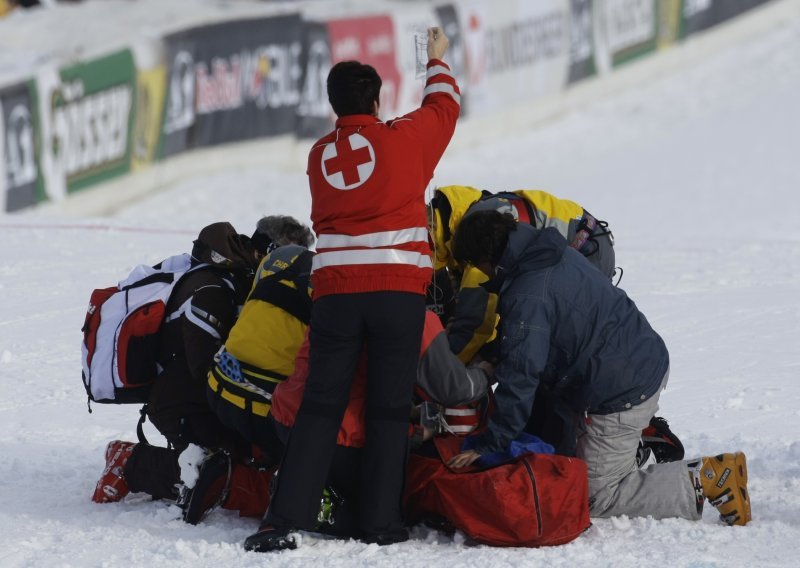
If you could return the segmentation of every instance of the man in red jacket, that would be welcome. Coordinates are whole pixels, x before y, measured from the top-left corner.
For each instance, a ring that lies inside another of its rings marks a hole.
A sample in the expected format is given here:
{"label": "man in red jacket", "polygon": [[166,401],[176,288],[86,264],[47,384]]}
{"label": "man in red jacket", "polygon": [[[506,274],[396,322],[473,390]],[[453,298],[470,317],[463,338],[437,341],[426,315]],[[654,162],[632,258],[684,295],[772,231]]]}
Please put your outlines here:
{"label": "man in red jacket", "polygon": [[244,542],[246,550],[265,551],[296,547],[293,529],[313,529],[359,355],[366,345],[368,361],[366,413],[366,443],[361,460],[359,514],[363,540],[385,545],[408,539],[401,512],[409,416],[425,310],[425,292],[432,275],[424,193],[435,167],[451,139],[459,113],[460,94],[453,74],[441,59],[450,43],[440,27],[429,29],[427,77],[421,108],[387,123],[378,119],[381,80],[373,67],[353,61],[337,62],[327,78],[328,98],[338,118],[335,130],[318,141],[310,151],[307,170],[312,198],[311,220],[319,241],[312,267],[314,302],[311,320],[309,374],[302,402],[288,444],[274,496],[259,531]]}

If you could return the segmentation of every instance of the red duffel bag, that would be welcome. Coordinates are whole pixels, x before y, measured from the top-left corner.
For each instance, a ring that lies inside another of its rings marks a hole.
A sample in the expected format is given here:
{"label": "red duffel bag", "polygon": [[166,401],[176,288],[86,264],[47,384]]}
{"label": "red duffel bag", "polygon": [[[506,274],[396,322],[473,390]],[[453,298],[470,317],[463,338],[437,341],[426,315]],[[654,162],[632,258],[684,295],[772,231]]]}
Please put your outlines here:
{"label": "red duffel bag", "polygon": [[446,519],[457,529],[479,543],[497,546],[518,546],[533,547],[563,544],[572,541],[590,526],[588,501],[587,470],[585,463],[579,459],[547,454],[527,454],[500,465],[484,469],[475,466],[451,470],[444,464],[459,452],[463,438],[451,436],[434,439],[439,457],[429,457],[413,454],[409,457],[405,496],[406,516],[412,523],[431,518]]}

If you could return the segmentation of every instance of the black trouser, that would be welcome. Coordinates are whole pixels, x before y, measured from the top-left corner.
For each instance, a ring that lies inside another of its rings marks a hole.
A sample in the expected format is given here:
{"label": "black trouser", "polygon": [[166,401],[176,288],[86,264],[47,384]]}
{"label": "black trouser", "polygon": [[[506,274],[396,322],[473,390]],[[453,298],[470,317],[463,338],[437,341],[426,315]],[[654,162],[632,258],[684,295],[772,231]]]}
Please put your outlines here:
{"label": "black trouser", "polygon": [[227,428],[220,423],[215,414],[208,412],[180,414],[179,409],[172,413],[164,413],[149,415],[152,423],[173,447],[167,448],[153,446],[148,443],[137,443],[124,468],[125,478],[131,491],[147,493],[156,498],[163,499],[177,499],[178,495],[176,484],[181,483],[178,456],[191,443],[210,449],[223,449],[229,452],[235,461],[251,456],[251,446],[239,433]]}
{"label": "black trouser", "polygon": [[342,500],[336,506],[334,517],[335,521],[332,525],[322,524],[318,529],[319,531],[336,537],[345,539],[362,537],[359,519],[359,476],[361,457],[361,448],[350,447],[337,445],[335,450],[328,477],[327,486],[333,488]]}
{"label": "black trouser", "polygon": [[249,408],[242,409],[221,398],[220,394],[208,387],[207,394],[210,408],[214,411],[218,420],[227,428],[238,433],[245,441],[258,447],[263,454],[260,458],[259,467],[270,467],[279,463],[285,449],[285,443],[276,431],[276,424],[271,414],[264,417],[253,414]]}
{"label": "black trouser", "polygon": [[368,362],[366,413],[366,442],[360,466],[359,519],[362,530],[369,536],[397,530],[403,527],[401,503],[406,467],[409,416],[424,321],[425,296],[401,292],[374,292],[324,296],[315,302],[312,314],[310,337],[309,371],[303,400],[290,435],[276,490],[264,523],[277,526],[313,529],[320,506],[320,499],[333,458],[338,430],[348,403],[351,384],[362,348],[366,345]]}
{"label": "black trouser", "polygon": [[577,440],[576,424],[577,420],[576,413],[563,400],[540,384],[535,397],[530,417],[524,429],[526,433],[535,435],[544,441],[554,446],[554,450],[556,454],[567,456],[575,456]]}
{"label": "black trouser", "polygon": [[145,443],[138,443],[134,448],[124,467],[124,476],[127,484],[132,492],[144,492],[158,499],[178,499],[178,493],[176,485],[181,482],[178,460],[179,452],[173,449],[153,446]]}
{"label": "black trouser", "polygon": [[235,458],[249,457],[251,453],[250,444],[240,433],[225,426],[211,410],[202,412],[190,411],[177,407],[173,411],[156,414],[148,414],[150,420],[156,428],[180,454],[190,443],[211,449],[223,449],[229,452]]}

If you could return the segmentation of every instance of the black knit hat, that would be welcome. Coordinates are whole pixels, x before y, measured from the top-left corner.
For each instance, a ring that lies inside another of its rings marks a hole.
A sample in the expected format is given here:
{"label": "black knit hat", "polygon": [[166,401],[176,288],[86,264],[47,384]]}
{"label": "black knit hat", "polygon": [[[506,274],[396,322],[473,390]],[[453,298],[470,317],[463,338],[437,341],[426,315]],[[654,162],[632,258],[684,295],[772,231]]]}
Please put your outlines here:
{"label": "black knit hat", "polygon": [[260,232],[256,230],[251,237],[251,243],[256,251],[265,255],[267,254],[279,246],[265,233]]}

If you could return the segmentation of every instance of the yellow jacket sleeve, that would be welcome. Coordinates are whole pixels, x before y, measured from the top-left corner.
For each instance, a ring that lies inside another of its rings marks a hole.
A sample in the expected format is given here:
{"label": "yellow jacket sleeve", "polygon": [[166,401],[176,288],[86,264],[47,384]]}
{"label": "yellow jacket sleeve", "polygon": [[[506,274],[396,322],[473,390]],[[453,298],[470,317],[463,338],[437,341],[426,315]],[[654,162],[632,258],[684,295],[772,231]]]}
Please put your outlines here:
{"label": "yellow jacket sleeve", "polygon": [[490,279],[487,275],[473,266],[468,266],[463,274],[454,317],[448,329],[448,338],[452,352],[457,354],[460,360],[465,363],[470,362],[480,348],[494,336],[497,322],[497,294],[489,292],[481,285]]}

